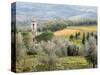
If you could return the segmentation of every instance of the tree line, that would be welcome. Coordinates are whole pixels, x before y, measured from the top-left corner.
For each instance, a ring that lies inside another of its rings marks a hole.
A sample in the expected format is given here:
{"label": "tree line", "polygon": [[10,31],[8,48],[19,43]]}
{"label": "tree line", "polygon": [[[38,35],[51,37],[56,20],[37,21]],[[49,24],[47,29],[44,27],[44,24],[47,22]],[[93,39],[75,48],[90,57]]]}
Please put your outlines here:
{"label": "tree line", "polygon": [[59,30],[61,30],[68,27],[69,26],[80,26],[93,25],[97,25],[97,20],[95,19],[86,18],[82,18],[78,20],[72,20],[66,19],[62,20],[64,19],[58,19],[50,20],[40,24],[39,26],[38,24],[38,31],[54,31],[52,32]]}

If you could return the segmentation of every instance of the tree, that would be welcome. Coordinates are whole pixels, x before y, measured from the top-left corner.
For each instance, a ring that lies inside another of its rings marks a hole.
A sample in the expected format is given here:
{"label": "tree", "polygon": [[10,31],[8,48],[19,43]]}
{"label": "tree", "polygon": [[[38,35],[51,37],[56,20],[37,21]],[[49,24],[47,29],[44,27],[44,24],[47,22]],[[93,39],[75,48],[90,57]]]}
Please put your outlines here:
{"label": "tree", "polygon": [[72,35],[71,34],[69,38],[72,40],[73,40],[74,36]]}
{"label": "tree", "polygon": [[26,54],[26,48],[23,41],[23,38],[20,32],[19,31],[16,35],[16,57],[18,61],[19,61],[19,60],[24,58]]}
{"label": "tree", "polygon": [[35,46],[37,42],[38,41],[34,41],[33,43],[33,37],[31,36],[33,36],[31,32],[22,32],[23,40],[24,44],[27,49],[27,54],[30,55],[36,55],[37,54],[36,51],[36,46]]}
{"label": "tree", "polygon": [[86,41],[85,46],[85,58],[86,58],[88,62],[93,64],[93,68],[95,68],[97,65],[97,48],[96,41],[94,37],[89,37],[89,40]]}
{"label": "tree", "polygon": [[54,38],[53,41],[56,45],[55,44],[56,48],[55,47],[56,51],[56,55],[60,57],[63,57],[68,55],[67,52],[67,48],[69,44],[71,44],[69,41],[63,38],[64,39],[58,38]]}
{"label": "tree", "polygon": [[75,38],[78,39],[80,38],[80,32],[79,32],[75,34]]}
{"label": "tree", "polygon": [[89,33],[92,35],[90,36],[94,36],[94,33],[93,32]]}
{"label": "tree", "polygon": [[53,32],[59,30],[66,28],[68,24],[66,24],[68,23],[64,21],[66,20],[58,19],[53,19],[55,20],[50,20],[42,24],[41,28],[39,28],[43,30],[41,31],[48,31],[48,30]]}
{"label": "tree", "polygon": [[85,34],[86,33],[83,33],[82,42],[83,45],[85,45],[85,39],[86,41]]}
{"label": "tree", "polygon": [[89,32],[88,31],[86,38],[88,41],[90,36]]}
{"label": "tree", "polygon": [[[16,32],[16,61],[17,59],[16,64],[22,64],[23,63],[23,67],[24,66],[22,70],[22,71],[26,71],[26,54],[27,56],[26,50],[27,50],[25,46],[23,41],[23,37],[21,33],[22,32],[18,32],[17,34]],[[23,62],[21,62],[22,61],[23,59]],[[16,67],[17,69],[17,66]]]}
{"label": "tree", "polygon": [[98,39],[97,34],[96,32],[94,36],[96,40],[96,45],[98,43]]}
{"label": "tree", "polygon": [[57,38],[56,37],[51,40],[45,41],[40,41],[37,46],[37,50],[35,51],[37,51],[37,55],[38,63],[36,67],[37,71],[51,70],[55,70],[57,67],[57,63],[61,63],[58,61],[58,57],[67,56],[67,46],[71,43],[65,39]]}
{"label": "tree", "polygon": [[49,32],[44,32],[41,34],[37,36],[36,35],[36,39],[38,42],[43,41],[47,41],[52,39],[54,35],[53,32],[51,32],[47,31]]}
{"label": "tree", "polygon": [[37,56],[38,60],[39,65],[38,63],[36,67],[37,69],[37,70],[41,71],[42,70],[54,70],[56,68],[57,58],[56,54],[55,53],[56,49],[55,48],[55,43],[54,43],[50,41],[44,42],[46,41],[41,41],[38,45],[38,50],[37,48],[38,54],[38,58]]}

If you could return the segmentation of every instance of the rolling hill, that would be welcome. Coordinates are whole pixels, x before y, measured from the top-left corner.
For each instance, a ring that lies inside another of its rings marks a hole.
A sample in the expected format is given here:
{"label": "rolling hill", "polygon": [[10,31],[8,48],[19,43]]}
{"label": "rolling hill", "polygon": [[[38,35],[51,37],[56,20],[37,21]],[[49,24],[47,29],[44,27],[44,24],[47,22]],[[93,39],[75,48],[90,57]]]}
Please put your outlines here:
{"label": "rolling hill", "polygon": [[[58,18],[63,19],[67,19],[65,18],[69,19],[73,19],[73,18],[75,19],[80,18],[78,19],[83,18],[95,18],[93,19],[97,18],[97,7],[91,6],[84,6],[70,5],[54,4],[37,3],[36,3],[24,2],[16,2],[16,9],[13,5],[11,9],[13,15],[14,14],[15,14],[16,11],[16,25],[22,26],[29,25],[30,25],[33,18],[34,16],[37,20],[39,22],[37,23],[42,22],[52,19],[60,19]],[[14,17],[12,14],[12,18]]]}

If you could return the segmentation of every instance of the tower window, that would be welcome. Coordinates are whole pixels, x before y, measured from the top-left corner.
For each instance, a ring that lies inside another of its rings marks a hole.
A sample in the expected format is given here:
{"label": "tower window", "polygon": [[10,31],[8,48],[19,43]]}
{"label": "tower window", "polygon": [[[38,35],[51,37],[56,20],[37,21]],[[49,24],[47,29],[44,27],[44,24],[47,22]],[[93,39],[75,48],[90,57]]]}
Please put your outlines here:
{"label": "tower window", "polygon": [[34,29],[34,25],[33,23],[33,27]]}

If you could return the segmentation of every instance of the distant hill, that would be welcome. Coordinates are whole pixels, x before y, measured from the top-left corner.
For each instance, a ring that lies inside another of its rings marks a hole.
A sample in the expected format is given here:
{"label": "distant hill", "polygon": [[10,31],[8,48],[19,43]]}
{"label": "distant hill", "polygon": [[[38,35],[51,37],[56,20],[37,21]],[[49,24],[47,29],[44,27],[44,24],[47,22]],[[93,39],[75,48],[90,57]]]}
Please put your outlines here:
{"label": "distant hill", "polygon": [[34,17],[36,18],[38,22],[42,22],[52,19],[57,19],[55,18],[60,19],[58,18],[63,19],[67,19],[65,18],[69,19],[84,18],[95,18],[93,19],[97,18],[97,8],[93,6],[83,6],[69,5],[53,4],[36,3],[21,2],[16,2],[16,7],[17,8],[13,7],[11,9],[13,15],[16,8],[16,21],[17,25],[21,26],[30,25],[33,17]]}

